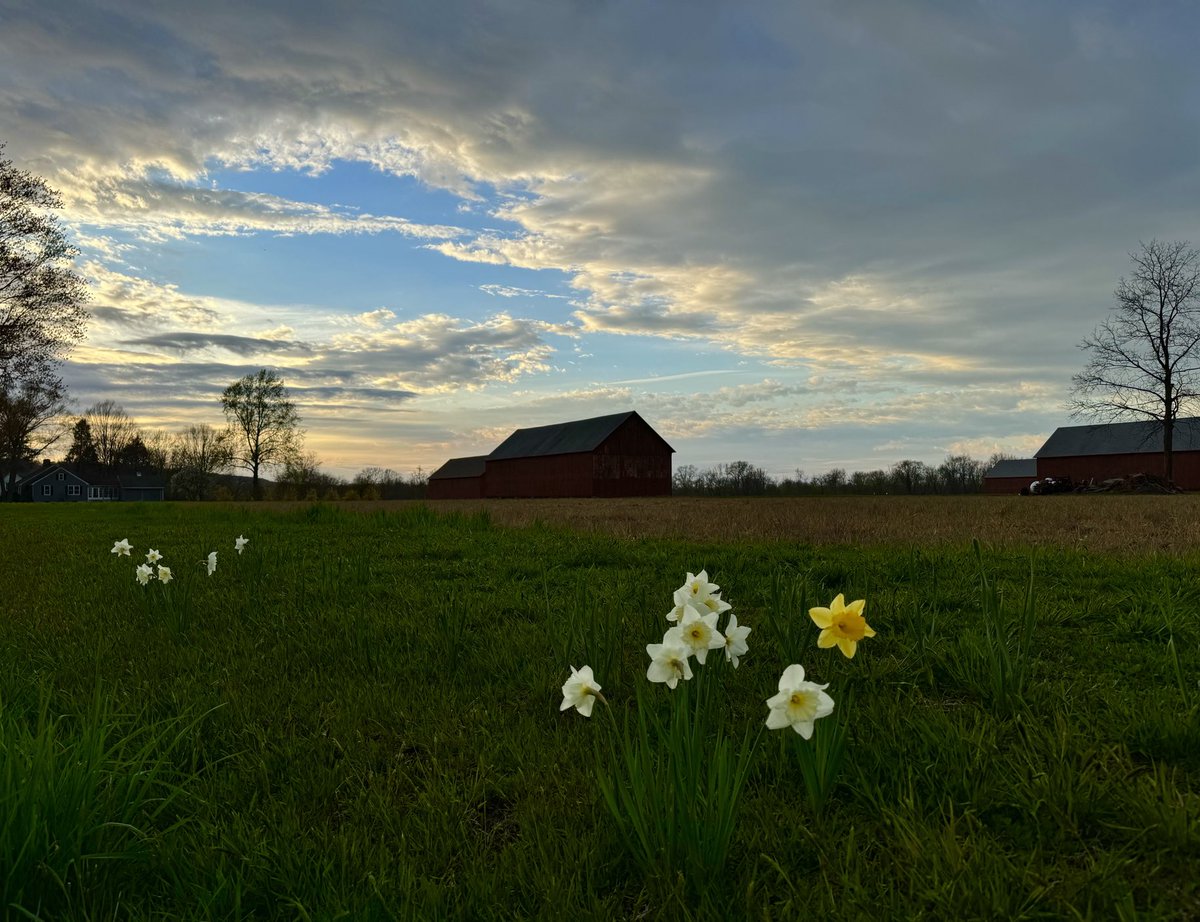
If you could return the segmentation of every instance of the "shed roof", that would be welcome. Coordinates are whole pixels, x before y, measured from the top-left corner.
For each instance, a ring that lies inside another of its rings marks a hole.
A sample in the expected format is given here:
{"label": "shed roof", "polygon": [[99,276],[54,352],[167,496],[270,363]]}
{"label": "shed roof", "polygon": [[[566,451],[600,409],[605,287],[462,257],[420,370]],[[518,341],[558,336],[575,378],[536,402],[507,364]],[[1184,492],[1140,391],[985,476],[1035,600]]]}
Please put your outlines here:
{"label": "shed roof", "polygon": [[485,472],[485,466],[486,456],[471,456],[450,459],[430,475],[429,479],[451,479],[481,477]]}
{"label": "shed roof", "polygon": [[[1161,424],[1155,420],[1066,427],[1057,428],[1035,456],[1037,458],[1106,455],[1115,454],[1160,453],[1164,451]],[[1176,419],[1173,434],[1173,451],[1200,451],[1200,418]]]}
{"label": "shed roof", "polygon": [[986,472],[985,478],[1031,477],[1036,478],[1037,474],[1037,462],[1035,457],[1030,459],[1006,459],[998,461],[991,469]]}
{"label": "shed roof", "polygon": [[[581,420],[517,430],[487,456],[488,460],[501,460],[527,457],[589,452],[596,449],[623,424],[633,418],[640,419],[653,433],[652,429],[634,410],[622,413]],[[675,451],[662,439],[664,447],[671,452]]]}

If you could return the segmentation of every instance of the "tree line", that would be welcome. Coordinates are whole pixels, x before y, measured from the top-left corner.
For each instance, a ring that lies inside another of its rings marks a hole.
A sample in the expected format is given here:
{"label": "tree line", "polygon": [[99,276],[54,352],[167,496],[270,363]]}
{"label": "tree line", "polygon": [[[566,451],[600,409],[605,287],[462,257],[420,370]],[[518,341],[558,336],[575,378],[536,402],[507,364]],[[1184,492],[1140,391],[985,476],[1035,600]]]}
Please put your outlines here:
{"label": "tree line", "polygon": [[[139,471],[163,475],[168,499],[193,500],[256,498],[326,500],[423,498],[427,477],[419,470],[406,476],[391,470],[369,466],[349,480],[324,472],[316,455],[302,450],[299,419],[280,378],[266,369],[245,377],[226,389],[222,398],[229,424],[224,429],[201,423],[173,432],[143,428],[118,404],[110,399],[93,404],[70,427],[69,446],[60,461],[73,467]],[[271,483],[259,476],[269,464],[278,472]]]}
{"label": "tree line", "polygon": [[701,470],[693,465],[681,465],[672,476],[672,494],[686,496],[764,496],[926,494],[964,494],[981,492],[985,473],[999,461],[1009,459],[1011,455],[996,452],[985,462],[963,455],[950,455],[937,467],[912,459],[898,461],[888,469],[848,472],[843,467],[807,477],[801,469],[792,476],[775,479],[761,468],[745,461],[718,464]]}

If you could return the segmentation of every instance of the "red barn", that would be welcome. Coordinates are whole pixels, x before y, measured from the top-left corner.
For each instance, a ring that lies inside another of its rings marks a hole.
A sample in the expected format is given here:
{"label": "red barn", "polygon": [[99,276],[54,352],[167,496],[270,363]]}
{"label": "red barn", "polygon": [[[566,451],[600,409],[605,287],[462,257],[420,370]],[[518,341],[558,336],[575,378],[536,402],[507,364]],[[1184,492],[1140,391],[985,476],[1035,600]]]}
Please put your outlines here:
{"label": "red barn", "polygon": [[671,446],[633,410],[625,413],[517,430],[486,457],[451,459],[430,477],[429,498],[584,497],[657,496],[671,494]]}
{"label": "red barn", "polygon": [[[1161,425],[1155,421],[1059,427],[1036,454],[1038,477],[1067,477],[1077,482],[1093,479],[1097,481],[1140,473],[1165,476],[1165,463]],[[1200,418],[1176,419],[1173,431],[1173,481],[1184,490],[1200,490]]]}
{"label": "red barn", "polygon": [[429,499],[476,499],[484,497],[484,480],[486,455],[449,459],[428,478],[427,495]]}

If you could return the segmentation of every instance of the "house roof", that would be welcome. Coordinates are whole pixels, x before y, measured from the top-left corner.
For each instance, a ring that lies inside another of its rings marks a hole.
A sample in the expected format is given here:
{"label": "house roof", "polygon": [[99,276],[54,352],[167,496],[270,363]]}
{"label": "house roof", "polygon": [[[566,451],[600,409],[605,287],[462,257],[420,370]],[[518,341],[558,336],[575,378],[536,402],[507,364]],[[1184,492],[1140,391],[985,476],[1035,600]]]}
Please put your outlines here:
{"label": "house roof", "polygon": [[65,471],[77,479],[82,480],[86,483],[93,482],[67,465],[57,464],[42,465],[28,472],[16,482],[19,489],[36,483],[51,474],[56,472]]}
{"label": "house roof", "polygon": [[[603,416],[581,420],[517,430],[487,456],[487,460],[500,460],[529,457],[587,452],[595,450],[624,423],[635,417],[645,423],[634,410],[623,413]],[[675,450],[662,440],[668,451]]]}
{"label": "house roof", "polygon": [[165,489],[165,481],[162,475],[155,473],[145,473],[133,471],[116,471],[97,465],[51,464],[36,469],[18,482],[21,487],[32,485],[46,476],[57,471],[64,471],[90,486],[107,486],[143,489]]}
{"label": "house roof", "polygon": [[36,465],[27,465],[19,467],[14,477],[6,471],[0,473],[0,482],[8,482],[11,475],[12,477],[12,483],[16,489],[26,484],[52,469],[53,465],[49,466],[38,464]]}
{"label": "house roof", "polygon": [[450,459],[430,475],[429,480],[440,479],[474,478],[482,476],[485,471],[486,456],[470,456]]}
{"label": "house roof", "polygon": [[1037,474],[1036,457],[1027,459],[1006,459],[998,461],[992,468],[985,473],[985,478],[1029,477],[1036,478]]}
{"label": "house roof", "polygon": [[[1119,454],[1161,453],[1163,449],[1161,424],[1155,420],[1065,427],[1058,427],[1034,457],[1039,458]],[[1173,432],[1173,451],[1200,451],[1200,418],[1176,419]]]}

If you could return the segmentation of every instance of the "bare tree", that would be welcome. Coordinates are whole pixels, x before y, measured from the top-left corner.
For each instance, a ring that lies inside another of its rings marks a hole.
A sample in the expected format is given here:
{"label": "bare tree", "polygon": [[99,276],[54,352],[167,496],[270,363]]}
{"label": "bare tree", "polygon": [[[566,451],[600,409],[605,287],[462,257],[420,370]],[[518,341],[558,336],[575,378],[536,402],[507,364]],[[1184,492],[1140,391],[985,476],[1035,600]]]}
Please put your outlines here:
{"label": "bare tree", "polygon": [[251,472],[253,497],[261,498],[259,479],[261,466],[284,464],[297,454],[300,439],[299,416],[281,378],[273,370],[261,369],[257,374],[245,376],[225,389],[222,395],[222,406],[230,425],[234,463]]}
{"label": "bare tree", "polygon": [[1072,377],[1071,413],[1075,416],[1094,415],[1107,419],[1142,419],[1156,422],[1161,433],[1166,478],[1173,477],[1173,434],[1182,404],[1200,394],[1200,254],[1187,242],[1163,242],[1152,240],[1130,255],[1134,269],[1128,278],[1122,278],[1115,292],[1117,303],[1114,313],[1079,345],[1091,355],[1083,371]]}
{"label": "bare tree", "polygon": [[69,243],[56,217],[48,212],[61,206],[61,199],[40,177],[17,169],[5,158],[0,144],[0,381],[22,376],[26,382],[42,379],[84,335],[88,316],[85,306],[87,286],[73,271],[70,264],[78,253]]}
{"label": "bare tree", "polygon": [[896,491],[908,494],[923,492],[924,484],[929,478],[929,467],[923,462],[910,459],[904,459],[894,464],[889,474],[896,485]]}
{"label": "bare tree", "polygon": [[98,462],[107,467],[115,467],[122,454],[138,434],[138,428],[132,419],[121,406],[112,400],[104,400],[93,405],[83,414],[89,425],[92,442]]}
{"label": "bare tree", "polygon": [[205,423],[188,427],[173,438],[170,453],[170,465],[177,470],[170,481],[174,498],[190,500],[201,500],[207,498],[212,490],[214,476],[227,470],[232,462],[232,452],[228,432],[219,431]]}
{"label": "bare tree", "polygon": [[937,475],[947,493],[958,494],[979,492],[982,488],[984,474],[988,468],[982,463],[966,455],[949,455],[937,469]]}
{"label": "bare tree", "polygon": [[320,459],[313,452],[303,453],[296,451],[288,458],[279,477],[279,483],[282,489],[283,498],[292,499],[315,499],[320,495],[320,491],[327,491],[332,487],[336,489],[342,484],[334,478],[322,472]]}

